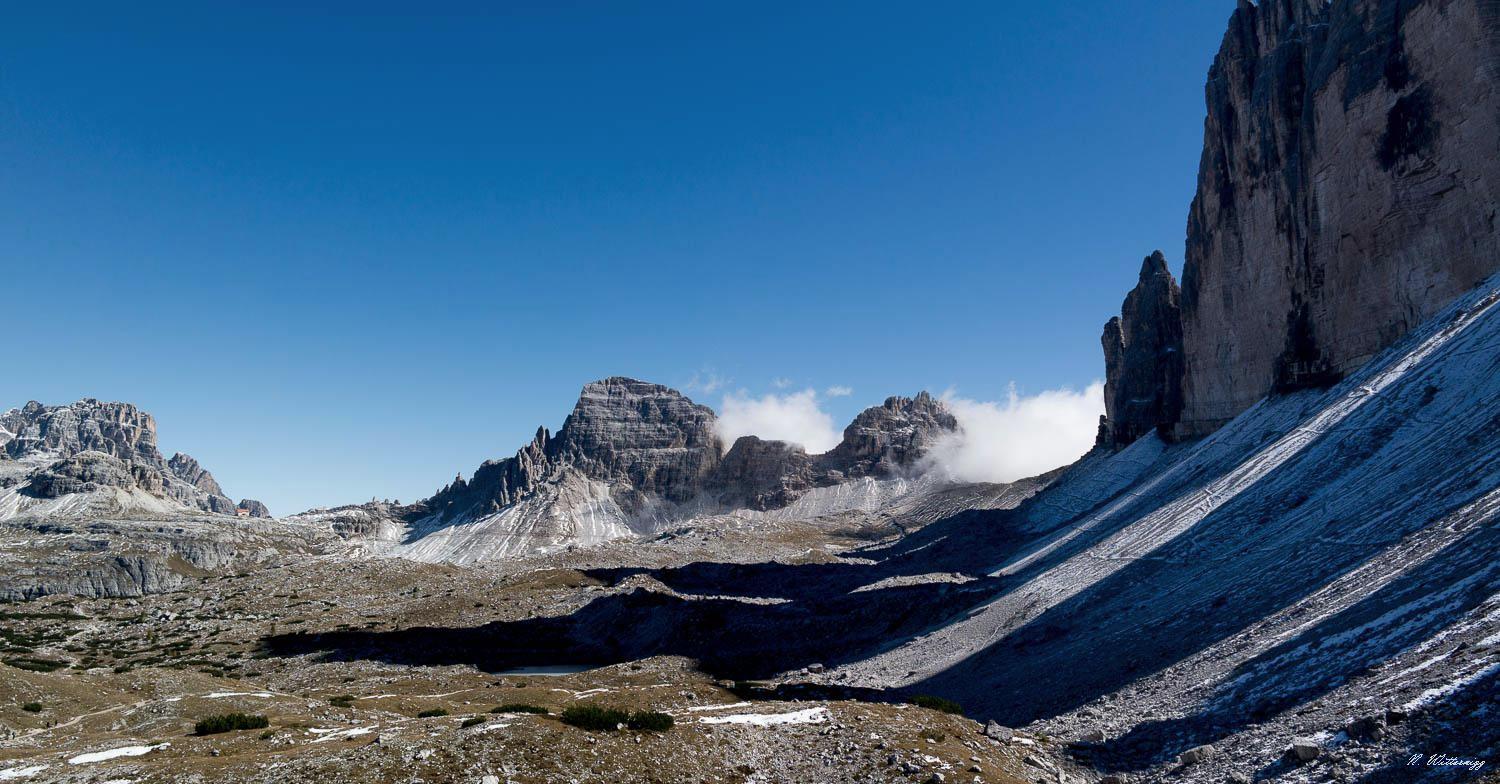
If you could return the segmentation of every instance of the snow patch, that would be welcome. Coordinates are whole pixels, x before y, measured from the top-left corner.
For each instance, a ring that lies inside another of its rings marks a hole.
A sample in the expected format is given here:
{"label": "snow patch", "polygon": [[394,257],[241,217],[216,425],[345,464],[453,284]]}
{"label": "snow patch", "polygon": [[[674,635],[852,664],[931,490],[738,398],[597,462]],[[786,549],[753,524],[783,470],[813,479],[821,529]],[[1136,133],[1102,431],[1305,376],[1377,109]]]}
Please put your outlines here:
{"label": "snow patch", "polygon": [[69,759],[68,763],[72,765],[89,764],[122,757],[133,757],[142,756],[156,750],[169,747],[171,743],[162,743],[157,745],[131,746],[121,747],[104,751],[81,754]]}
{"label": "snow patch", "polygon": [[725,716],[699,718],[701,724],[735,724],[765,727],[780,725],[822,723],[828,719],[827,708],[817,707],[794,712],[773,714],[737,714]]}
{"label": "snow patch", "polygon": [[696,712],[715,711],[748,707],[753,704],[749,701],[720,705],[712,705],[691,707],[684,709],[688,712]]}
{"label": "snow patch", "polygon": [[375,731],[376,727],[370,727],[358,727],[339,730],[335,729],[310,728],[309,732],[323,736],[311,742],[319,743],[356,737],[369,734]]}

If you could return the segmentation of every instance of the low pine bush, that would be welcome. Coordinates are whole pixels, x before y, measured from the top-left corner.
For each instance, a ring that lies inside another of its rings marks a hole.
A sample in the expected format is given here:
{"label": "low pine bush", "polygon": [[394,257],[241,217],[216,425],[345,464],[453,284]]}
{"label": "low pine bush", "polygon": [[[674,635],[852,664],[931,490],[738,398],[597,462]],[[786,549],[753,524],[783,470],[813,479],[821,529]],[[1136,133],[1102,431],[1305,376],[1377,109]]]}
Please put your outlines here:
{"label": "low pine bush", "polygon": [[519,703],[507,703],[491,709],[490,713],[498,714],[511,713],[525,713],[530,714],[545,715],[549,713],[548,709],[534,705]]}
{"label": "low pine bush", "polygon": [[670,714],[654,711],[637,711],[631,715],[626,725],[632,730],[660,732],[671,729],[676,722]]}
{"label": "low pine bush", "polygon": [[43,705],[39,702],[29,702],[22,705],[22,710],[28,712],[37,713],[43,711]]}
{"label": "low pine bush", "polygon": [[955,701],[940,697],[929,695],[916,695],[909,700],[910,704],[947,713],[959,715],[963,714],[962,706]]}
{"label": "low pine bush", "polygon": [[269,726],[269,720],[264,715],[252,715],[241,713],[229,713],[208,717],[196,723],[195,728],[196,735],[206,735],[253,729],[262,729]]}
{"label": "low pine bush", "polygon": [[547,714],[547,709],[537,705],[526,705],[526,703],[505,703],[505,705],[500,705],[489,709],[490,714],[534,714],[543,717]]}
{"label": "low pine bush", "polygon": [[579,705],[565,708],[561,714],[561,719],[564,723],[587,730],[604,731],[613,731],[630,720],[630,714],[623,710],[592,705]]}
{"label": "low pine bush", "polygon": [[448,710],[440,708],[436,708],[422,711],[417,714],[417,718],[425,718],[440,717],[450,715]]}
{"label": "low pine bush", "polygon": [[672,728],[675,723],[673,717],[665,713],[654,711],[640,711],[630,712],[621,709],[590,705],[566,707],[560,716],[564,723],[584,729],[598,731],[613,731],[623,726],[636,731],[664,731]]}
{"label": "low pine bush", "polygon": [[464,720],[461,724],[461,728],[466,728],[478,725],[484,722],[484,718],[477,716],[475,716]]}

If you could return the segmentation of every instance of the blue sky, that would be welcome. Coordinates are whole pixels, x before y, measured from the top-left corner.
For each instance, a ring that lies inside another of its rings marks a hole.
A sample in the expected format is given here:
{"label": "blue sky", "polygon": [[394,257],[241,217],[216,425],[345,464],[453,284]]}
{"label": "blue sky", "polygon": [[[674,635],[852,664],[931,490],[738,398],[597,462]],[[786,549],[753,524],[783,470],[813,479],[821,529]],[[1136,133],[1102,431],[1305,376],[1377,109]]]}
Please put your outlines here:
{"label": "blue sky", "polygon": [[812,389],[836,426],[890,394],[951,390],[977,401],[1087,385],[1103,375],[1098,336],[1152,248],[1164,249],[1177,272],[1201,143],[1204,79],[1234,2],[1053,3],[619,3],[353,5],[197,3],[13,8],[0,35],[0,261],[10,348],[0,407],[92,397],[133,401],[157,415],[163,449],[191,452],[236,496],[260,497],[279,513],[379,496],[414,500],[487,458],[508,456],[541,424],[559,427],[583,382],[619,373],[677,386],[716,408],[727,391],[753,397]]}

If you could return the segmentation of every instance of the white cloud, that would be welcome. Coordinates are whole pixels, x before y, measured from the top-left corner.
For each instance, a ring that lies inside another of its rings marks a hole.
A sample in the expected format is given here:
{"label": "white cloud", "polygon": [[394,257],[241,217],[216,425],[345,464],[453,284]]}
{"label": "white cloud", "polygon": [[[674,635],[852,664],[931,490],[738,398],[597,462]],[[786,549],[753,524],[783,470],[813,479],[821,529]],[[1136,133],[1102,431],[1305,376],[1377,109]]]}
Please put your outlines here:
{"label": "white cloud", "polygon": [[825,392],[826,396],[831,397],[846,397],[852,395],[853,391],[851,387],[842,385],[835,385],[829,387]]}
{"label": "white cloud", "polygon": [[772,380],[771,384],[778,389],[784,389],[790,387],[793,381],[784,377],[779,377]]}
{"label": "white cloud", "polygon": [[1104,409],[1102,383],[1096,381],[1080,393],[1064,388],[1026,397],[1017,394],[1013,384],[1004,402],[981,402],[945,394],[944,400],[958,420],[961,430],[940,439],[923,459],[923,468],[942,471],[956,481],[985,482],[1009,482],[1046,472],[1071,462],[1092,448],[1097,431],[1098,418]]}
{"label": "white cloud", "polygon": [[691,392],[700,392],[704,394],[712,394],[725,386],[728,381],[710,370],[700,373],[695,373],[691,379],[683,386],[684,391]]}
{"label": "white cloud", "polygon": [[807,452],[816,454],[829,450],[839,442],[841,437],[829,415],[820,408],[816,390],[807,390],[782,395],[772,394],[753,399],[743,391],[725,395],[720,408],[716,429],[727,450],[741,436],[754,435],[767,440],[781,440],[801,445]]}

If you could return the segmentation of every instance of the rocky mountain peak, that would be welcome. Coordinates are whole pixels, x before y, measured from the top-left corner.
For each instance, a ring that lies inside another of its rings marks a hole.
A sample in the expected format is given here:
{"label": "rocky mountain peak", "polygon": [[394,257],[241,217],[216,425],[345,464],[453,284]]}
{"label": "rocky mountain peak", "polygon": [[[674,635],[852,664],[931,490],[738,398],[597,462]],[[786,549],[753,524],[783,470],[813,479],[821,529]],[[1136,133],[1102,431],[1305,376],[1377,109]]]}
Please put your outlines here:
{"label": "rocky mountain peak", "polygon": [[845,430],[841,442],[820,458],[820,463],[830,470],[836,470],[850,477],[890,474],[913,463],[939,435],[958,429],[957,420],[942,402],[924,391],[913,397],[890,397],[883,404],[863,410]]}
{"label": "rocky mountain peak", "polygon": [[18,409],[11,409],[0,416],[0,446],[5,456],[13,459],[42,454],[68,457],[86,451],[100,452],[120,459],[138,462],[160,469],[166,465],[157,449],[157,431],[155,419],[132,404],[86,398],[68,405],[50,407],[33,400]]}
{"label": "rocky mountain peak", "polygon": [[165,460],[158,449],[156,420],[133,404],[86,398],[67,405],[50,406],[34,401],[0,415],[0,459],[46,462],[27,476],[24,492],[32,497],[49,498],[107,488],[142,492],[174,500],[191,508],[233,515],[235,507],[213,476],[189,455],[178,453]]}
{"label": "rocky mountain peak", "polygon": [[1157,251],[1143,260],[1137,284],[1122,302],[1121,315],[1112,319],[1105,325],[1102,341],[1106,362],[1106,419],[1100,434],[1100,443],[1118,447],[1126,445],[1152,430],[1160,430],[1169,435],[1181,412],[1183,363],[1180,290],[1169,270],[1164,255]]}
{"label": "rocky mountain peak", "polygon": [[196,488],[210,494],[223,496],[224,492],[211,473],[202,467],[197,460],[186,454],[180,452],[175,454],[167,461],[168,468],[179,478]]}
{"label": "rocky mountain peak", "polygon": [[579,468],[586,476],[603,481],[625,480],[637,491],[655,494],[675,503],[690,499],[720,458],[720,443],[714,428],[716,417],[712,410],[667,387],[624,377],[613,377],[585,385],[574,408],[555,438],[547,442],[547,457]]}

